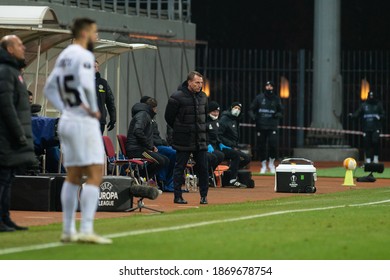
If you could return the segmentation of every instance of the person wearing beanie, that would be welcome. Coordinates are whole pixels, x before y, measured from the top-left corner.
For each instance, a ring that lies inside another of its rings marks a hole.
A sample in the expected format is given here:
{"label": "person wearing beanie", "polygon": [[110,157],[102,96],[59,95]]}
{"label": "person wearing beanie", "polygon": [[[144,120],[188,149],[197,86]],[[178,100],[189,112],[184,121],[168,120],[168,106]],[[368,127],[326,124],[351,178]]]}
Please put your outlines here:
{"label": "person wearing beanie", "polygon": [[218,134],[219,122],[220,107],[218,103],[214,101],[208,102],[208,114],[206,120],[207,130],[208,148],[208,152],[207,157],[208,155],[209,171],[209,185],[214,185],[213,177],[213,173],[216,168],[224,159],[224,154],[220,151],[219,147],[219,143],[220,143]]}
{"label": "person wearing beanie", "polygon": [[[176,159],[176,151],[169,145],[167,141],[160,136],[158,125],[156,121],[155,116],[152,120],[153,140],[154,146],[156,146],[158,153],[168,158],[169,160],[156,174],[158,184],[160,189],[165,192],[173,192],[173,172]],[[152,97],[146,96],[142,96],[139,103],[146,103]]]}
{"label": "person wearing beanie", "polygon": [[279,97],[274,90],[274,84],[272,81],[268,81],[265,86],[265,91],[256,96],[250,106],[249,114],[252,119],[256,123],[257,137],[258,154],[261,165],[260,173],[263,174],[267,172],[267,158],[268,160],[268,168],[271,173],[275,173],[275,164],[274,164],[277,153],[278,133],[278,128],[279,121],[283,116],[283,108]]}
{"label": "person wearing beanie", "polygon": [[241,114],[242,108],[242,104],[239,102],[233,102],[230,107],[228,111],[223,112],[219,122],[218,136],[220,141],[219,148],[225,154],[225,159],[229,159],[231,160],[229,168],[231,176],[230,182],[231,186],[242,188],[248,187],[247,186],[238,181],[237,177],[239,169],[244,167],[249,164],[250,160],[251,160],[249,155],[242,152],[238,149],[238,144],[240,140],[239,121]]}
{"label": "person wearing beanie", "polygon": [[355,113],[348,115],[355,119],[360,119],[361,121],[363,136],[365,163],[379,163],[379,158],[380,136],[385,116],[385,112],[383,108],[383,105],[375,92],[369,91],[367,100],[362,103]]}

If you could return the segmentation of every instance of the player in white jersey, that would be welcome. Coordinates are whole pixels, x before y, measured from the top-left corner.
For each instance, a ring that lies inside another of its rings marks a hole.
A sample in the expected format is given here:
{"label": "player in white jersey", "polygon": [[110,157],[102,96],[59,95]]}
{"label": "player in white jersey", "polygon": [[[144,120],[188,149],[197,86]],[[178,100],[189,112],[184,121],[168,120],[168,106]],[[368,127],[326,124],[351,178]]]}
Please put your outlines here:
{"label": "player in white jersey", "polygon": [[[98,203],[99,187],[102,180],[104,157],[104,148],[101,135],[99,122],[100,114],[97,104],[95,86],[94,55],[92,54],[93,44],[97,39],[97,26],[94,20],[86,18],[74,19],[72,30],[74,38],[73,44],[67,47],[60,55],[57,60],[54,68],[47,81],[44,89],[45,95],[55,108],[62,113],[58,127],[58,132],[64,159],[64,165],[67,170],[67,176],[61,191],[61,199],[63,214],[63,231],[61,239],[64,242],[84,242],[102,244],[111,244],[111,240],[95,234],[93,228],[93,223]],[[82,216],[79,235],[76,230],[75,215],[78,202],[78,190],[81,184],[82,175],[87,175],[87,180],[82,189],[80,197],[80,207]]]}

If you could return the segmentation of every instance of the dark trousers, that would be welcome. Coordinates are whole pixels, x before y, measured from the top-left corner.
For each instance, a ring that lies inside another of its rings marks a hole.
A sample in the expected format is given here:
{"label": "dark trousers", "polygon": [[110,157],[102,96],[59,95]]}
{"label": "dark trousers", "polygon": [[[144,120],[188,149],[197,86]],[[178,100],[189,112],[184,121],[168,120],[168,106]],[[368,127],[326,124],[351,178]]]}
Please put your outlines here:
{"label": "dark trousers", "polygon": [[221,151],[217,150],[215,150],[211,153],[207,153],[208,160],[209,166],[209,170],[210,168],[214,171],[219,164],[223,161],[225,156],[224,155]]}
{"label": "dark trousers", "polygon": [[9,211],[10,209],[11,187],[12,182],[15,176],[15,170],[12,168],[8,168],[0,167],[0,222],[2,222],[10,220],[10,215]]}
{"label": "dark trousers", "polygon": [[199,188],[201,197],[206,197],[208,192],[208,168],[207,151],[197,151],[193,152],[181,151],[177,151],[176,156],[176,162],[174,172],[174,192],[175,198],[182,196],[182,186],[185,180],[184,176],[184,172],[187,163],[190,157],[191,153],[193,154],[193,158],[195,162],[194,170],[199,178]]}
{"label": "dark trousers", "polygon": [[267,129],[265,130],[258,130],[257,144],[258,146],[259,160],[262,161],[267,160],[269,156],[269,158],[276,158],[277,154],[278,132],[277,130]]}
{"label": "dark trousers", "polygon": [[107,123],[100,123],[101,132],[103,135],[105,130],[106,124]]}
{"label": "dark trousers", "polygon": [[244,167],[250,163],[251,159],[249,155],[242,152],[238,150],[230,149],[223,149],[222,152],[224,153],[225,159],[230,160],[230,164],[229,169],[231,173],[231,178],[233,179],[237,178],[237,174],[239,169]]}
{"label": "dark trousers", "polygon": [[366,157],[367,158],[371,158],[372,160],[373,155],[379,155],[380,134],[380,130],[376,130],[378,131],[368,131],[364,132],[363,137],[364,149]]}
{"label": "dark trousers", "polygon": [[[150,160],[150,161],[147,165],[147,175],[148,175],[150,179],[162,168],[163,168],[169,164],[169,159],[165,156],[161,154],[143,149],[139,149],[135,150],[127,151],[128,158],[145,158]],[[142,169],[141,171],[140,169],[141,176],[146,177],[146,170]]]}

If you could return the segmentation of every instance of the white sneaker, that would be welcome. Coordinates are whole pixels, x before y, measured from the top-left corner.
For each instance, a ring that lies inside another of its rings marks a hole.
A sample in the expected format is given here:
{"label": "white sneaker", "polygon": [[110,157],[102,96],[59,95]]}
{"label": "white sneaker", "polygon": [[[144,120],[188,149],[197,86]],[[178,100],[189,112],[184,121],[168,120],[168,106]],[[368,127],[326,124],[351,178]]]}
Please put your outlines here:
{"label": "white sneaker", "polygon": [[379,156],[378,155],[374,155],[373,163],[379,163]]}
{"label": "white sneaker", "polygon": [[111,239],[105,238],[94,233],[90,234],[80,234],[77,242],[84,243],[103,244],[112,244],[112,240]]}
{"label": "white sneaker", "polygon": [[61,240],[60,241],[64,243],[77,242],[79,237],[77,233],[75,234],[67,234],[63,233],[61,237]]}
{"label": "white sneaker", "polygon": [[274,161],[275,163],[275,158],[269,158],[269,162],[268,167],[270,171],[270,173],[274,174],[275,172],[275,168]]}
{"label": "white sneaker", "polygon": [[267,171],[266,160],[265,160],[261,162],[262,164],[262,166],[260,170],[260,174],[265,174]]}
{"label": "white sneaker", "polygon": [[246,185],[241,183],[237,180],[236,180],[232,182],[229,182],[234,186],[238,188],[247,188],[247,187]]}

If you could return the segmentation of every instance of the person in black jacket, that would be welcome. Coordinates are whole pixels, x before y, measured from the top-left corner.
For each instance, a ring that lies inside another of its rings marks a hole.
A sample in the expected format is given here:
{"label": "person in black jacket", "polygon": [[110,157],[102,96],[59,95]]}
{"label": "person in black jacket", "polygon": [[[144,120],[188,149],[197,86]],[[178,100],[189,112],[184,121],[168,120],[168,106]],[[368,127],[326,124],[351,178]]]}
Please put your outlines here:
{"label": "person in black jacket", "polygon": [[106,126],[107,110],[109,117],[109,122],[107,126],[108,132],[115,128],[116,120],[116,112],[115,101],[114,96],[109,85],[107,81],[101,77],[99,70],[99,65],[98,61],[95,61],[95,75],[96,87],[97,99],[99,110],[101,114],[100,122],[102,134],[103,134]]}
{"label": "person in black jacket", "polygon": [[[161,168],[157,174],[157,178],[160,188],[164,191],[174,192],[173,185],[173,172],[175,164],[176,158],[176,151],[170,146],[166,140],[161,137],[159,132],[158,125],[154,118],[152,119],[153,135],[153,140],[154,146],[156,146],[159,154],[166,156],[169,160],[168,164]],[[143,96],[139,102],[144,103],[152,97],[147,96]]]}
{"label": "person in black jacket", "polygon": [[183,204],[187,204],[187,201],[183,199],[181,186],[184,184],[184,170],[189,159],[192,154],[196,164],[197,173],[199,174],[200,204],[207,204],[208,184],[207,140],[206,122],[207,108],[207,95],[202,91],[203,81],[203,76],[199,73],[195,71],[191,71],[188,75],[186,80],[169,98],[165,113],[165,119],[167,123],[173,130],[173,137],[172,142],[173,148],[177,151],[176,158],[176,163],[174,173],[174,203]]}
{"label": "person in black jacket", "polygon": [[145,158],[151,160],[147,167],[149,178],[152,178],[159,170],[169,163],[169,158],[159,154],[157,149],[153,142],[153,124],[152,120],[156,113],[157,102],[154,98],[150,98],[144,103],[136,103],[132,108],[132,119],[129,126],[126,144],[126,153],[129,158]]}
{"label": "person in black jacket", "polygon": [[241,114],[242,108],[241,103],[237,102],[233,102],[230,108],[230,110],[223,112],[219,122],[219,127],[218,131],[219,139],[221,142],[219,146],[221,150],[224,154],[226,159],[230,159],[231,161],[229,169],[231,174],[230,185],[241,188],[245,188],[247,186],[238,181],[237,175],[239,168],[242,168],[249,164],[250,160],[251,160],[249,155],[242,152],[238,149],[239,139],[240,141],[239,122],[239,118]]}
{"label": "person in black jacket", "polygon": [[267,172],[267,159],[269,159],[268,167],[271,173],[275,173],[275,167],[274,162],[277,154],[278,132],[278,124],[283,115],[282,112],[283,110],[280,98],[274,91],[274,84],[272,81],[268,81],[265,86],[265,91],[256,96],[252,103],[251,102],[249,113],[251,117],[256,123],[258,150],[259,158],[262,164],[260,171],[261,175]]}
{"label": "person in black jacket", "polygon": [[350,114],[351,117],[356,118],[360,118],[362,123],[363,138],[365,154],[365,162],[370,164],[373,159],[374,164],[379,162],[379,146],[380,134],[382,129],[382,125],[385,115],[384,109],[381,101],[377,98],[375,93],[371,91],[368,95],[368,99],[359,106],[358,110],[354,114]]}
{"label": "person in black jacket", "polygon": [[218,134],[219,125],[219,121],[220,107],[218,103],[214,101],[208,102],[208,113],[206,121],[208,136],[208,162],[213,172],[219,164],[224,160],[224,154],[220,150],[219,146],[220,142]]}
{"label": "person in black jacket", "polygon": [[31,122],[31,111],[29,102],[29,98],[26,86],[22,76],[20,70],[24,65],[24,58],[25,48],[21,40],[16,35],[10,35],[3,37],[0,41],[0,123],[0,232],[6,232],[18,230],[25,230],[28,228],[19,226],[12,221],[10,217],[10,191],[12,182],[14,178],[16,169],[20,167],[27,167],[35,162],[35,158],[33,146]]}

